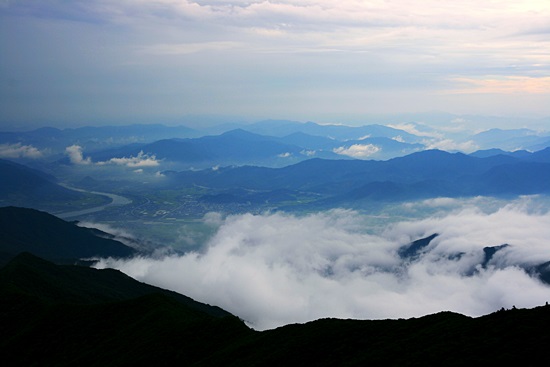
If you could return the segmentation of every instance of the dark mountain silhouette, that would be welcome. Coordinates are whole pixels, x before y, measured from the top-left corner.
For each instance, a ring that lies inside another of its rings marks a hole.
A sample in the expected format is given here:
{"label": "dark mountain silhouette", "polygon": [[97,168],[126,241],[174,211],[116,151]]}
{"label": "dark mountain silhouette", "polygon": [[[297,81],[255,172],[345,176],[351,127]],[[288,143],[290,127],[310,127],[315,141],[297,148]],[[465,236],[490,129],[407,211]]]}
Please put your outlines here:
{"label": "dark mountain silhouette", "polygon": [[22,252],[30,252],[46,259],[57,262],[72,263],[80,259],[100,256],[105,257],[126,257],[136,253],[133,249],[117,241],[97,236],[97,230],[79,227],[73,223],[67,222],[47,213],[32,209],[13,207],[1,207],[0,212],[0,260],[6,260]]}
{"label": "dark mountain silhouette", "polygon": [[39,298],[43,301],[50,303],[90,304],[108,302],[123,301],[157,293],[164,295],[192,308],[215,317],[223,317],[232,315],[218,307],[206,305],[195,301],[190,298],[175,292],[170,291],[139,282],[117,270],[111,269],[104,269],[100,270],[83,266],[65,265],[55,264],[27,252],[22,252],[11,260],[7,265],[0,269],[0,280],[2,284],[9,283],[12,290],[16,290],[16,293]]}
{"label": "dark mountain silhouette", "polygon": [[508,243],[503,245],[497,246],[492,246],[483,248],[484,258],[483,257],[483,262],[481,264],[482,268],[487,268],[487,266],[492,259],[495,253],[504,248],[509,247]]}
{"label": "dark mountain silhouette", "polygon": [[375,365],[445,365],[454,366],[509,363],[532,365],[545,359],[550,336],[546,331],[550,325],[550,306],[525,309],[502,310],[489,315],[473,318],[450,312],[443,312],[418,318],[393,320],[351,320],[325,319],[259,332],[248,329],[243,322],[220,309],[189,300],[183,301],[171,292],[152,287],[141,293],[144,285],[114,270],[98,270],[66,265],[55,265],[29,254],[21,254],[0,270],[0,351],[4,365],[111,365],[116,366],[152,363],[156,365],[231,366],[276,365],[354,366]]}
{"label": "dark mountain silhouette", "polygon": [[398,253],[399,253],[400,257],[405,258],[413,258],[418,255],[421,250],[429,245],[431,241],[440,234],[435,233],[424,238],[413,241],[412,243],[399,249]]}

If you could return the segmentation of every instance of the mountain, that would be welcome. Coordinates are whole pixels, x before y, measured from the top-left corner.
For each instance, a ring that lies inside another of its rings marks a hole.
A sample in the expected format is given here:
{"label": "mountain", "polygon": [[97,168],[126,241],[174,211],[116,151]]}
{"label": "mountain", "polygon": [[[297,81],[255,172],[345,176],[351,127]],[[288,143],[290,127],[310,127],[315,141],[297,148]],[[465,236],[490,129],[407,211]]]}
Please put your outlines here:
{"label": "mountain", "polygon": [[[352,140],[342,140],[298,132],[281,137],[261,135],[241,129],[236,129],[218,135],[187,139],[165,139],[147,144],[137,144],[111,149],[89,153],[93,161],[105,161],[115,158],[136,156],[141,152],[153,155],[158,159],[168,162],[176,162],[193,168],[235,165],[249,165],[279,167],[294,164],[310,158],[337,159],[349,159],[353,158],[368,159],[388,159],[424,149],[424,145],[407,143],[386,137],[374,137],[366,136],[360,139]],[[381,130],[378,126],[374,131]]]}
{"label": "mountain", "polygon": [[248,335],[252,332],[237,318],[219,308],[197,302],[187,297],[138,282],[115,270],[99,270],[77,266],[58,266],[25,253],[15,258],[0,271],[0,292],[2,299],[0,306],[0,349],[3,356],[3,363],[7,365],[124,365],[148,362],[164,365],[176,361],[181,364],[202,359],[212,351],[231,345],[231,340]]}
{"label": "mountain", "polygon": [[[274,138],[251,133],[241,129],[237,129],[219,135],[188,139],[165,139],[133,148],[123,147],[118,150],[111,150],[107,152],[98,152],[91,154],[93,160],[98,161],[127,156],[137,156],[141,150],[148,154],[155,155],[157,159],[180,163],[193,167],[209,167],[221,165],[242,165],[246,164],[272,166],[282,166],[297,162],[308,158],[307,154],[303,153],[304,148],[278,141]],[[331,153],[331,158],[337,155]]]}
{"label": "mountain", "polygon": [[0,132],[0,144],[5,143],[10,144],[19,143],[25,145],[30,145],[41,150],[46,149],[52,154],[64,153],[66,147],[76,144],[81,146],[87,151],[101,150],[136,143],[144,144],[167,138],[182,138],[187,137],[200,136],[199,132],[193,129],[183,126],[167,126],[159,124],[134,124],[132,125],[98,126],[94,127],[90,126],[75,128],[60,129],[47,127],[25,132]]}
{"label": "mountain", "polygon": [[469,154],[470,156],[480,158],[486,158],[499,155],[505,155],[514,157],[519,158],[524,158],[529,159],[532,154],[531,152],[524,150],[520,150],[511,152],[496,148],[491,149],[479,150]]}
{"label": "mountain", "polygon": [[14,258],[0,270],[0,281],[2,285],[9,283],[11,292],[19,294],[38,298],[42,301],[51,303],[92,304],[129,300],[153,294],[161,294],[171,298],[191,308],[215,317],[224,317],[232,315],[218,307],[197,302],[190,298],[175,292],[166,290],[139,282],[117,270],[111,269],[96,269],[84,266],[55,264],[27,252],[22,252]]}
{"label": "mountain", "polygon": [[97,236],[98,230],[79,227],[73,223],[67,222],[47,213],[32,209],[13,207],[0,207],[0,260],[5,261],[22,252],[30,252],[51,261],[66,263],[72,263],[82,258],[101,257],[127,257],[136,253],[133,249],[117,241]]}
{"label": "mountain", "polygon": [[66,210],[71,207],[71,203],[82,207],[82,204],[97,205],[108,202],[108,198],[96,195],[86,194],[65,188],[57,184],[56,178],[45,173],[11,161],[0,159],[0,171],[2,178],[0,181],[0,206],[14,205],[19,206],[31,206],[39,209],[62,210]]}
{"label": "mountain", "polygon": [[325,137],[309,135],[301,132],[297,132],[277,139],[280,141],[296,145],[309,151],[312,157],[332,159],[341,159],[347,156],[360,159],[370,159],[385,160],[401,156],[425,149],[424,144],[401,142],[389,137],[365,137],[361,139],[353,140],[341,140]]}
{"label": "mountain", "polygon": [[475,319],[449,311],[405,320],[362,320],[322,319],[304,324],[295,324],[261,332],[248,329],[242,321],[220,309],[187,299],[183,301],[174,294],[154,287],[141,291],[144,285],[114,270],[99,270],[67,265],[55,265],[29,254],[21,254],[0,270],[0,323],[0,351],[5,365],[82,365],[109,365],[116,366],[141,364],[206,366],[309,365],[321,366],[346,365],[353,366],[376,365],[447,365],[452,366],[511,363],[534,365],[546,357],[550,336],[546,331],[550,326],[550,306],[522,309],[503,310]]}
{"label": "mountain", "polygon": [[463,197],[481,195],[501,196],[546,193],[550,191],[550,164],[544,162],[546,152],[534,153],[529,156],[533,161],[500,154],[479,158],[459,153],[449,153],[437,150],[428,150],[384,161],[360,160],[334,160],[312,159],[281,168],[251,167],[224,167],[214,170],[167,172],[165,183],[170,187],[192,187],[196,185],[214,190],[220,195],[236,189],[265,191],[287,190],[318,195],[317,204],[323,207],[348,206],[356,206],[365,201],[387,201],[410,200],[433,197]]}
{"label": "mountain", "polygon": [[511,151],[526,149],[533,147],[545,148],[550,138],[547,132],[542,134],[533,130],[523,128],[521,129],[510,129],[506,130],[502,129],[492,129],[481,132],[471,137],[471,140],[478,146],[484,149],[489,148],[498,148]]}
{"label": "mountain", "polygon": [[246,130],[259,134],[282,137],[298,132],[316,136],[327,137],[338,140],[359,140],[368,137],[383,137],[392,139],[397,138],[408,143],[417,143],[422,142],[420,138],[403,130],[396,129],[382,125],[375,124],[360,126],[351,126],[331,124],[323,125],[312,122],[301,123],[299,122],[279,120],[264,120],[247,126]]}

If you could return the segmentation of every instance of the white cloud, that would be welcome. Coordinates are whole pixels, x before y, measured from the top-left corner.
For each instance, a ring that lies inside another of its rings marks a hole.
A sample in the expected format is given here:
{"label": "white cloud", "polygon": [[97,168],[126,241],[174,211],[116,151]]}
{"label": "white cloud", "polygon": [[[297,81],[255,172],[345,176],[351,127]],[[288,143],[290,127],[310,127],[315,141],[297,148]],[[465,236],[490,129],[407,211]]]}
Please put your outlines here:
{"label": "white cloud", "polygon": [[456,142],[451,139],[442,139],[438,140],[426,140],[422,142],[426,147],[426,149],[438,149],[448,151],[455,151],[455,150],[464,152],[469,153],[480,149],[479,146],[472,141],[471,140],[463,142]]}
{"label": "white cloud", "polygon": [[146,154],[142,151],[140,151],[137,156],[133,157],[112,158],[107,161],[97,162],[98,165],[104,165],[109,164],[122,165],[133,168],[140,167],[155,167],[160,165],[160,162],[157,160],[155,155]]}
{"label": "white cloud", "polygon": [[[178,291],[200,301],[218,305],[246,320],[255,328],[262,329],[327,317],[370,319],[412,317],[445,310],[476,316],[491,312],[503,307],[530,307],[542,304],[550,299],[550,288],[526,273],[519,266],[535,265],[550,260],[546,245],[550,234],[550,213],[533,211],[533,201],[525,200],[489,213],[467,209],[445,216],[398,223],[380,232],[369,234],[368,220],[357,212],[338,210],[299,217],[283,214],[231,216],[223,220],[217,215],[215,221],[223,223],[202,252],[153,260],[142,257],[124,261],[104,260],[97,265],[117,268],[142,281]],[[439,233],[418,259],[403,260],[396,253],[401,246],[433,233]],[[479,266],[483,260],[483,247],[511,244],[496,254],[485,270]]]}
{"label": "white cloud", "polygon": [[106,161],[102,161],[94,163],[90,157],[83,158],[83,150],[81,146],[77,145],[73,145],[66,148],[65,153],[69,156],[71,163],[86,165],[93,164],[101,166],[104,165],[119,165],[137,169],[133,172],[142,173],[144,167],[156,167],[160,165],[159,159],[158,161],[155,155],[146,154],[142,151],[139,152],[137,156],[124,157],[120,158],[112,158]]}
{"label": "white cloud", "polygon": [[92,163],[91,159],[90,157],[84,158],[83,156],[82,147],[78,145],[73,145],[71,146],[70,146],[65,149],[65,153],[69,156],[71,163],[81,165],[88,165]]}
{"label": "white cloud", "polygon": [[286,153],[282,153],[277,156],[280,158],[288,158],[292,156],[292,153],[288,152],[284,152]]}
{"label": "white cloud", "polygon": [[381,150],[381,148],[375,145],[371,144],[355,144],[348,147],[341,147],[333,149],[333,152],[337,154],[344,155],[356,158],[367,158],[375,154]]}
{"label": "white cloud", "polygon": [[[113,236],[118,240],[130,246],[135,240],[135,236],[126,230],[121,228],[117,228],[107,224],[87,221],[81,221],[77,223],[77,226],[87,228],[92,228],[97,229]],[[132,242],[127,242],[128,238]]]}
{"label": "white cloud", "polygon": [[421,136],[437,138],[442,138],[443,136],[442,134],[430,128],[429,127],[429,131],[422,130],[418,128],[426,127],[419,124],[409,123],[401,123],[397,124],[388,124],[387,126],[395,129],[402,130],[409,133],[417,136]]}
{"label": "white cloud", "polygon": [[43,152],[31,145],[22,145],[21,143],[11,144],[7,143],[5,144],[0,144],[0,158],[26,158],[37,159],[43,157]]}

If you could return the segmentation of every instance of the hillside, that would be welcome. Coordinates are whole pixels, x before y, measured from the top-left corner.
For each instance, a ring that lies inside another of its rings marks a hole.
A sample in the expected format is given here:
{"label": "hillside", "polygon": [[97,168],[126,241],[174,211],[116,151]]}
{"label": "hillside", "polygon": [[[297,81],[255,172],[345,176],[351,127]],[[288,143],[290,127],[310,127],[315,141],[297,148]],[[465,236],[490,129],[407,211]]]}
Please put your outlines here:
{"label": "hillside", "polygon": [[79,259],[99,256],[126,257],[136,253],[133,249],[117,241],[97,236],[98,231],[86,228],[79,227],[73,223],[67,222],[45,212],[32,209],[13,207],[1,207],[0,212],[0,265],[11,258],[21,252],[30,252],[36,255],[56,262],[71,263]]}
{"label": "hillside", "polygon": [[[236,366],[300,364],[322,366],[345,365],[450,365],[512,363],[531,364],[544,359],[550,337],[546,331],[550,324],[550,305],[529,309],[502,310],[483,317],[473,318],[450,312],[446,312],[405,320],[353,320],[323,319],[303,324],[288,325],[277,329],[259,332],[248,329],[240,320],[226,313],[211,314],[212,307],[192,301],[191,305],[181,301],[172,293],[149,287],[151,291],[141,295],[135,290],[145,286],[116,271],[91,269],[74,266],[54,265],[29,254],[21,254],[0,271],[0,292],[3,301],[0,305],[0,352],[6,365],[125,365],[147,363],[158,365],[217,365]],[[41,287],[31,286],[36,282]]]}
{"label": "hillside", "polygon": [[31,207],[38,209],[48,209],[52,211],[63,210],[69,210],[76,207],[80,208],[84,208],[108,203],[110,199],[102,196],[83,193],[68,189],[59,185],[54,177],[42,172],[11,161],[0,159],[0,171],[2,178],[0,181],[0,206],[7,206],[9,205]]}
{"label": "hillside", "polygon": [[190,298],[140,283],[115,270],[98,270],[75,266],[58,266],[28,254],[21,254],[0,271],[0,321],[2,325],[0,333],[0,352],[6,365],[124,365],[148,362],[167,363],[171,361],[184,362],[201,358],[213,349],[223,348],[230,339],[251,332],[237,318],[218,308],[195,302]]}

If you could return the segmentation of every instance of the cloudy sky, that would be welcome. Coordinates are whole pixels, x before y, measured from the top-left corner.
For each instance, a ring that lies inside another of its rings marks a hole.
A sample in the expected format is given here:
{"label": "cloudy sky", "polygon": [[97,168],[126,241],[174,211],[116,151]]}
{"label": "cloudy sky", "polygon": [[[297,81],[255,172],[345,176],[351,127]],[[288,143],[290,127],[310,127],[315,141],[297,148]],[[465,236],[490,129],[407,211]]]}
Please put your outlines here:
{"label": "cloudy sky", "polygon": [[462,0],[385,1],[379,0],[221,0],[199,1],[177,0],[19,0],[0,0],[0,123],[39,121],[73,123],[152,121],[175,119],[185,115],[227,115],[251,118],[283,118],[324,122],[344,122],[369,114],[387,114],[438,110],[458,114],[468,114],[550,116],[550,13],[550,2],[546,0]]}

